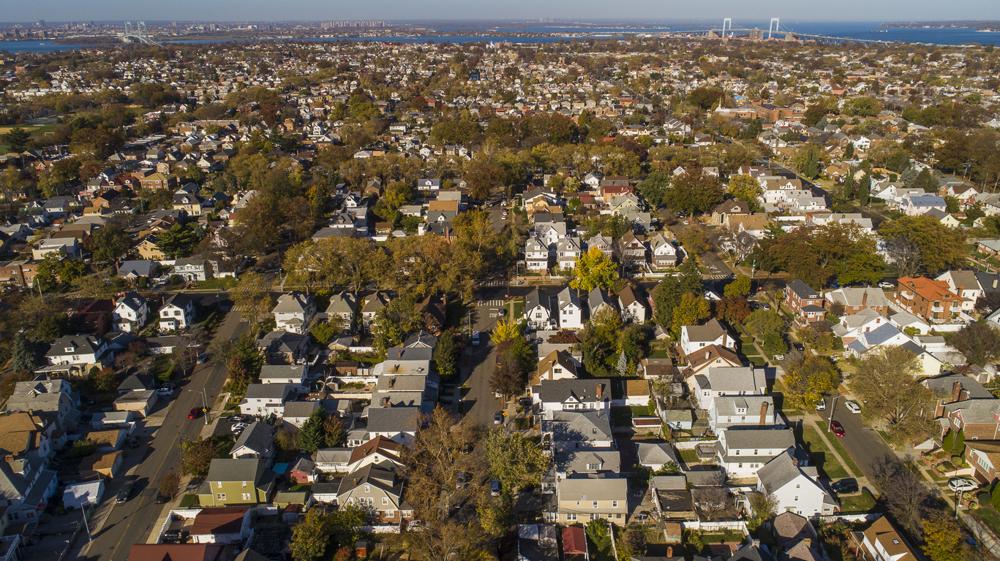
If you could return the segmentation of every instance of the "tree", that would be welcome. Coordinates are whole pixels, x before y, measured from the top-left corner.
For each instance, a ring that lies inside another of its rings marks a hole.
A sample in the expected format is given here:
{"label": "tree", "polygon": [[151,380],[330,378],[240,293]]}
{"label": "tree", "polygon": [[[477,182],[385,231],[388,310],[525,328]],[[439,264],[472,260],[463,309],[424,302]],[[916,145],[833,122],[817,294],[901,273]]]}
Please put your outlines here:
{"label": "tree", "polygon": [[539,485],[548,468],[549,458],[534,439],[530,439],[518,432],[510,433],[500,428],[494,428],[487,436],[485,442],[485,453],[490,475],[500,483],[502,492],[515,497],[523,489]]}
{"label": "tree", "polygon": [[168,257],[173,258],[189,256],[200,238],[200,234],[193,228],[179,223],[176,223],[167,230],[162,232],[157,239],[156,245]]}
{"label": "tree", "polygon": [[413,507],[414,517],[424,523],[421,531],[407,533],[407,548],[420,559],[482,559],[487,537],[479,524],[473,522],[476,515],[474,498],[483,493],[482,482],[486,480],[485,466],[475,448],[481,440],[477,429],[468,419],[459,421],[442,409],[437,407],[425,420],[417,432],[413,445],[405,451],[403,474],[408,480],[407,500]]}
{"label": "tree", "polygon": [[671,330],[673,322],[673,313],[674,309],[679,303],[685,291],[679,278],[674,276],[668,276],[659,282],[652,292],[654,311],[653,317],[656,323],[664,330]]}
{"label": "tree", "polygon": [[671,186],[664,198],[669,208],[687,213],[689,215],[708,212],[723,200],[723,190],[717,178],[700,174],[685,174],[673,179]]}
{"label": "tree", "polygon": [[507,340],[497,345],[496,354],[496,365],[490,380],[490,384],[493,391],[507,397],[517,395],[524,391],[530,373],[534,366],[535,361],[532,350],[522,335],[513,339]]}
{"label": "tree", "polygon": [[912,243],[919,251],[919,270],[932,276],[950,268],[958,268],[962,266],[968,253],[965,243],[965,236],[961,230],[949,228],[932,216],[922,215],[920,216],[905,216],[885,222],[879,227],[879,234],[888,244],[901,239]]}
{"label": "tree", "polygon": [[874,237],[866,234],[855,225],[831,224],[823,226],[797,229],[793,232],[774,231],[764,240],[758,250],[757,259],[763,269],[782,270],[814,287],[826,287],[835,279],[842,285],[860,283],[873,284],[882,277],[883,263],[878,254]]}
{"label": "tree", "polygon": [[885,500],[889,511],[901,526],[913,535],[919,535],[922,520],[926,512],[927,503],[931,496],[929,491],[922,479],[916,472],[916,468],[905,464],[895,457],[888,455],[877,461],[873,469],[873,482],[881,491],[881,495]]}
{"label": "tree", "polygon": [[785,376],[781,379],[786,390],[784,396],[786,401],[791,407],[801,409],[811,409],[821,400],[823,395],[834,391],[840,383],[840,374],[833,362],[827,357],[808,354],[799,359],[785,366]]}
{"label": "tree", "polygon": [[498,346],[503,343],[521,336],[521,327],[518,321],[511,317],[507,318],[502,318],[498,321],[491,334],[491,341],[494,345]]}
{"label": "tree", "polygon": [[938,184],[929,168],[924,168],[915,176],[908,186],[912,188],[917,188],[929,193],[938,193]]}
{"label": "tree", "polygon": [[777,509],[777,502],[771,495],[760,492],[754,492],[749,494],[750,513],[747,522],[748,529],[753,532],[759,528],[766,522],[775,516]]}
{"label": "tree", "polygon": [[299,438],[299,444],[301,449],[310,453],[314,453],[320,448],[324,447],[326,439],[325,430],[325,412],[321,409],[317,409],[310,416],[303,425],[300,431]]}
{"label": "tree", "polygon": [[928,432],[930,422],[926,414],[933,408],[933,397],[929,389],[917,382],[916,377],[920,370],[916,355],[904,347],[889,347],[871,351],[859,362],[856,373],[849,379],[849,387],[865,404],[861,414],[867,422],[881,425],[893,441],[904,442],[915,440]]}
{"label": "tree", "polygon": [[247,321],[256,328],[262,319],[268,316],[271,311],[272,303],[268,285],[263,276],[258,273],[252,271],[241,274],[235,288],[231,291],[234,307],[242,319]]}
{"label": "tree", "polygon": [[483,491],[476,500],[476,511],[479,521],[479,525],[486,534],[495,539],[504,535],[512,523],[513,517],[513,499],[510,495],[505,493],[495,498]]}
{"label": "tree", "polygon": [[726,298],[745,297],[749,296],[751,288],[751,279],[744,275],[737,275],[735,279],[728,283],[724,286],[723,293]]}
{"label": "tree", "polygon": [[338,447],[342,446],[346,440],[347,433],[343,423],[336,415],[327,415],[323,422],[323,429],[324,443],[325,447]]}
{"label": "tree", "polygon": [[716,303],[716,317],[725,322],[734,328],[744,323],[746,319],[750,314],[751,310],[748,300],[744,297],[735,297],[731,298],[724,298]]}
{"label": "tree", "polygon": [[7,144],[11,152],[23,152],[25,149],[31,137],[30,133],[21,127],[15,127],[8,132],[0,136],[0,140]]}
{"label": "tree", "polygon": [[783,354],[788,350],[784,339],[785,321],[777,311],[769,309],[760,309],[752,312],[746,320],[745,326],[747,330],[768,355]]}
{"label": "tree", "polygon": [[679,337],[681,328],[684,326],[696,325],[710,317],[711,313],[707,300],[700,295],[692,292],[685,292],[682,296],[680,301],[674,309],[671,324],[671,329],[675,338]]}
{"label": "tree", "polygon": [[650,206],[654,208],[660,208],[666,205],[666,197],[669,189],[671,178],[670,173],[663,171],[653,171],[642,181],[637,186],[637,191]]}
{"label": "tree", "polygon": [[340,547],[353,545],[360,535],[360,530],[365,521],[365,513],[358,508],[353,506],[331,511],[316,508],[308,510],[303,520],[294,526],[289,546],[294,561],[317,561],[326,557],[327,551],[334,551]]}
{"label": "tree", "polygon": [[175,496],[179,490],[180,481],[180,477],[175,471],[171,470],[160,480],[158,487],[158,493],[161,497],[170,498]]}
{"label": "tree", "polygon": [[971,552],[969,546],[965,542],[962,530],[952,518],[944,515],[938,515],[922,521],[923,536],[924,540],[923,551],[932,561],[967,561],[971,559]]}
{"label": "tree", "polygon": [[36,366],[36,360],[34,352],[30,348],[25,334],[23,330],[19,330],[14,337],[11,350],[11,361],[10,366],[13,372],[20,376],[25,376],[33,372]]}
{"label": "tree", "polygon": [[315,242],[307,241],[290,248],[284,257],[284,266],[290,282],[303,285],[307,290],[322,288],[330,289],[341,288],[349,291],[356,297],[365,288],[390,272],[386,255],[369,240],[364,238],[332,237]]}
{"label": "tree", "polygon": [[211,461],[215,456],[216,451],[214,440],[210,439],[192,440],[182,440],[180,444],[181,448],[181,469],[184,474],[194,477],[202,478],[207,475]]}
{"label": "tree", "polygon": [[458,371],[458,357],[459,349],[457,339],[453,330],[446,330],[439,338],[433,352],[433,356],[435,367],[439,375],[444,379],[449,379],[454,377]]}
{"label": "tree", "polygon": [[585,328],[578,334],[583,360],[589,374],[593,376],[610,376],[615,374],[620,349],[618,345],[619,337],[623,327],[621,318],[617,311],[605,307],[593,315]]}
{"label": "tree", "polygon": [[946,338],[949,343],[965,356],[969,363],[973,365],[985,365],[1000,357],[1000,333],[986,322],[981,320],[967,325],[958,332],[946,334]]}
{"label": "tree", "polygon": [[87,240],[85,245],[96,262],[105,263],[116,262],[125,255],[131,244],[131,239],[121,226],[112,223],[95,230]]}
{"label": "tree", "polygon": [[378,356],[385,356],[388,349],[402,343],[408,335],[420,327],[422,318],[413,294],[404,294],[392,300],[384,307],[376,312],[376,316],[372,327],[373,345]]}
{"label": "tree", "polygon": [[617,264],[607,255],[597,247],[591,247],[577,259],[574,271],[574,278],[570,282],[570,287],[587,294],[595,288],[611,288],[619,279]]}
{"label": "tree", "polygon": [[808,179],[814,179],[819,176],[822,169],[822,150],[817,144],[811,143],[807,143],[797,150],[792,159],[792,165],[802,176]]}
{"label": "tree", "polygon": [[727,192],[735,198],[746,202],[752,207],[756,207],[758,203],[758,197],[762,193],[762,189],[758,181],[750,175],[743,174],[730,177]]}

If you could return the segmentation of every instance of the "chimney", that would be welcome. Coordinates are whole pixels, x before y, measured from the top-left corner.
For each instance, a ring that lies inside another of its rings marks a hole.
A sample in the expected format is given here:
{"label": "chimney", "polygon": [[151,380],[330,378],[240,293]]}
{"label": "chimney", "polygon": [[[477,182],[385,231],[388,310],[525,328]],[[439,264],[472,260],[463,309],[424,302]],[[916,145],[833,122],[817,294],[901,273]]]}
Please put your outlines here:
{"label": "chimney", "polygon": [[382,401],[383,407],[387,408],[391,406],[391,401],[390,397],[384,397]]}
{"label": "chimney", "polygon": [[766,420],[769,404],[767,401],[761,403],[760,409],[759,420],[759,425],[767,425]]}
{"label": "chimney", "polygon": [[595,388],[595,393],[597,400],[603,400],[604,388],[603,384],[597,384]]}
{"label": "chimney", "polygon": [[668,559],[673,557],[673,550],[672,546],[668,545],[666,549],[666,556]]}
{"label": "chimney", "polygon": [[861,304],[862,308],[866,308],[867,306],[868,295],[867,288],[863,288],[863,295]]}
{"label": "chimney", "polygon": [[952,389],[952,396],[951,403],[957,402],[961,400],[962,386],[961,382],[957,380],[953,382]]}

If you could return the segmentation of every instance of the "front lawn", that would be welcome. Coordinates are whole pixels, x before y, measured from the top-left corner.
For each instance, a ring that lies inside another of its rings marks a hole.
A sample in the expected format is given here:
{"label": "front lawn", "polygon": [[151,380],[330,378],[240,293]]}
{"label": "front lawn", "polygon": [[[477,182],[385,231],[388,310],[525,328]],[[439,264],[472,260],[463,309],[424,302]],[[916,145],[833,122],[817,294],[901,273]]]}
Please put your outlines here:
{"label": "front lawn", "polygon": [[848,496],[840,497],[841,507],[842,512],[847,513],[851,513],[870,512],[875,506],[875,499],[866,487],[860,494]]}
{"label": "front lawn", "polygon": [[686,464],[690,466],[696,464],[700,463],[700,459],[697,454],[696,450],[692,448],[693,449],[681,449],[677,450],[681,460]]}
{"label": "front lawn", "polygon": [[996,534],[1000,535],[1000,512],[999,512],[991,506],[983,506],[972,511],[973,516],[974,516],[985,524]]}
{"label": "front lawn", "polygon": [[802,437],[808,448],[810,455],[811,462],[830,479],[833,480],[850,477],[850,475],[831,452],[822,439],[815,428],[807,425],[803,427]]}

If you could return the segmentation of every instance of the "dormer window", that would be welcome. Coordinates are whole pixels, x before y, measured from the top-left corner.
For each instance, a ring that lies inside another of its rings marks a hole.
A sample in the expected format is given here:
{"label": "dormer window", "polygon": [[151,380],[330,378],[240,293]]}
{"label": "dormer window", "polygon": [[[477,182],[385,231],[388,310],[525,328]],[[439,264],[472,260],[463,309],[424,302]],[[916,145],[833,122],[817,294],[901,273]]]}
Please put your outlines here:
{"label": "dormer window", "polygon": [[76,349],[75,350],[75,346],[68,346],[64,348],[64,351],[67,353],[74,353]]}

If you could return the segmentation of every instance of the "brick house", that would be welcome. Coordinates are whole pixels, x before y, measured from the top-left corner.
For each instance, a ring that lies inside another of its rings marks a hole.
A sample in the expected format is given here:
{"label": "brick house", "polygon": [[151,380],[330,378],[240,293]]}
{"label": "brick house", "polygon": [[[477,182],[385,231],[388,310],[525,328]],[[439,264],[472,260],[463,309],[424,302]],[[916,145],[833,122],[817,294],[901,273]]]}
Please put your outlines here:
{"label": "brick house", "polygon": [[942,323],[957,319],[960,313],[963,299],[958,295],[952,292],[945,281],[934,280],[924,277],[900,277],[898,283],[898,289],[895,295],[895,302],[910,313],[932,323]]}
{"label": "brick house", "polygon": [[785,290],[785,304],[794,312],[796,324],[806,325],[821,321],[825,318],[824,299],[821,293],[815,290],[799,279],[795,279],[787,284]]}

